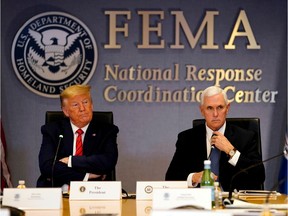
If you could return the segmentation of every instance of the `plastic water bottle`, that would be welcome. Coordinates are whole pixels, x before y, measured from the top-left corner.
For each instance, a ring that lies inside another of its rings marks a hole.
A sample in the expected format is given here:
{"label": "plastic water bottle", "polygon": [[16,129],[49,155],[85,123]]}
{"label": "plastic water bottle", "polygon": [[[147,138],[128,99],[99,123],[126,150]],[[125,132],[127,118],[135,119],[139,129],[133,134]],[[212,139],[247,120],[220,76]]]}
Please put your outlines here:
{"label": "plastic water bottle", "polygon": [[20,180],[19,179],[17,188],[22,189],[26,188],[25,184],[25,180]]}
{"label": "plastic water bottle", "polygon": [[214,208],[217,209],[221,209],[223,208],[222,203],[222,193],[221,189],[219,185],[219,182],[214,182],[214,192],[215,200],[215,204]]}
{"label": "plastic water bottle", "polygon": [[204,163],[204,171],[202,176],[201,185],[200,183],[201,188],[209,188],[211,189],[211,193],[212,207],[216,206],[215,205],[214,187],[214,181],[212,177],[211,176],[211,161],[209,160],[205,160]]}

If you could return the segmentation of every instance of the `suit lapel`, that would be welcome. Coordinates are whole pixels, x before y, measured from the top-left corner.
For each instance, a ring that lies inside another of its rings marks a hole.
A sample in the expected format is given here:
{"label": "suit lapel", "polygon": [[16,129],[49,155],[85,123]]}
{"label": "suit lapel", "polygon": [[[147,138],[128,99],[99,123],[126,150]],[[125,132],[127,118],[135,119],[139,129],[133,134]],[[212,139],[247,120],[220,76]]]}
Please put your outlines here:
{"label": "suit lapel", "polygon": [[226,127],[225,134],[224,134],[227,139],[228,139],[232,144],[235,138],[234,137],[234,133],[229,123],[227,123]]}
{"label": "suit lapel", "polygon": [[[224,135],[233,145],[234,141],[233,143],[234,138],[234,133],[228,122],[226,125],[226,127]],[[221,156],[222,160],[227,161],[229,160],[229,156],[228,158],[225,152],[221,152]]]}
{"label": "suit lapel", "polygon": [[98,137],[99,139],[99,131],[94,122],[92,120],[89,125],[86,132],[83,144],[83,152],[86,156],[86,153],[91,152],[91,148],[95,147],[95,146],[97,142]]}
{"label": "suit lapel", "polygon": [[62,123],[63,137],[63,152],[68,153],[70,155],[74,154],[73,153],[73,142],[74,136],[71,125],[69,119],[64,119]]}
{"label": "suit lapel", "polygon": [[206,136],[206,127],[204,123],[203,125],[201,125],[195,128],[196,129],[195,133],[196,131],[196,136],[193,137],[196,138],[196,143],[193,139],[193,143],[194,143],[198,146],[199,152],[197,154],[199,153],[199,155],[203,155],[205,156],[204,160],[207,159],[207,153]]}

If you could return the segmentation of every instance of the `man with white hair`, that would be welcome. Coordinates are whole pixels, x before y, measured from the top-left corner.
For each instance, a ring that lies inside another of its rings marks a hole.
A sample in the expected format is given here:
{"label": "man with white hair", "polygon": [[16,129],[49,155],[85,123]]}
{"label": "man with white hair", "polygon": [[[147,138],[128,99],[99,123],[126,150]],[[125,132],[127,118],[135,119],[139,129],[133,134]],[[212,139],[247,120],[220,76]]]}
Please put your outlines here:
{"label": "man with white hair", "polygon": [[[227,191],[230,189],[231,180],[232,176],[241,170],[246,168],[261,161],[261,156],[258,150],[256,139],[256,134],[252,131],[248,131],[226,122],[226,117],[230,108],[230,103],[228,102],[226,92],[216,86],[212,86],[205,89],[201,96],[200,110],[202,115],[205,119],[206,123],[184,131],[179,133],[176,145],[176,151],[166,174],[166,180],[187,180],[190,187],[196,187],[201,181],[204,166],[203,162],[209,158],[211,150],[218,152],[218,166],[212,171],[214,175],[214,179],[220,182],[223,189]],[[263,165],[259,165],[238,176],[233,181],[233,188],[240,189],[260,189],[265,179],[265,171]]]}

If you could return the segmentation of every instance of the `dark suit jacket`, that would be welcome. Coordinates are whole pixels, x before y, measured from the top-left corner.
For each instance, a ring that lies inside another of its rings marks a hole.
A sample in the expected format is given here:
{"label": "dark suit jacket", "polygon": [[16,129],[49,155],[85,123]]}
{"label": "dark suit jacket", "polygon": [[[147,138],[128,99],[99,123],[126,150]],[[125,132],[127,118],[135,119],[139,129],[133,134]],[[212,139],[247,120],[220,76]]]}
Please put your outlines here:
{"label": "dark suit jacket", "polygon": [[[206,129],[204,124],[179,133],[176,145],[176,151],[166,174],[166,180],[186,180],[189,174],[202,171],[204,167],[204,162],[207,158],[206,135]],[[258,151],[255,139],[255,133],[251,131],[248,131],[228,123],[226,125],[225,136],[231,143],[241,154],[237,164],[235,167],[228,162],[229,158],[224,152],[221,151],[219,173],[219,180],[221,185],[225,191],[229,191],[230,182],[233,175],[241,170],[261,161],[261,156]],[[239,174],[233,181],[233,189],[261,189],[261,185],[265,179],[265,173],[264,166],[260,165],[244,173]]]}
{"label": "dark suit jacket", "polygon": [[70,184],[70,181],[82,181],[84,178],[86,173],[103,174],[108,174],[115,168],[118,157],[118,150],[116,140],[117,134],[119,131],[117,126],[108,124],[101,124],[101,126],[92,120],[87,129],[83,143],[83,156],[72,156],[72,166],[71,168],[59,161],[59,159],[73,155],[73,131],[69,120],[68,118],[61,121],[47,124],[41,127],[41,131],[43,136],[42,143],[39,154],[39,164],[41,175],[37,182],[37,187],[51,187],[51,182],[52,166],[56,152],[57,146],[59,142],[59,135],[63,135],[60,145],[59,150],[55,164],[53,174],[54,187],[60,187],[64,184]]}

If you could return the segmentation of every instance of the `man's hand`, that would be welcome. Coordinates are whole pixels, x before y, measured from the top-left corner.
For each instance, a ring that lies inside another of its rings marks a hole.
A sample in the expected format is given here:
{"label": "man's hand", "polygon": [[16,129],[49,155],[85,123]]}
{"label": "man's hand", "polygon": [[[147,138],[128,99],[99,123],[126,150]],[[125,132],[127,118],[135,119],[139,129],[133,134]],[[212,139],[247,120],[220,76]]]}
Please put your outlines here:
{"label": "man's hand", "polygon": [[106,177],[106,175],[102,175],[94,174],[90,173],[88,179],[93,179],[101,177],[101,180],[104,180]]}
{"label": "man's hand", "polygon": [[69,158],[70,157],[66,157],[59,160],[59,161],[63,163],[68,164]]}
{"label": "man's hand", "polygon": [[211,145],[215,145],[215,147],[224,152],[227,154],[228,154],[230,150],[234,148],[233,146],[225,136],[221,133],[217,131],[216,130],[213,134],[217,135],[216,136],[212,136],[211,139]]}
{"label": "man's hand", "polygon": [[203,171],[195,173],[194,172],[192,179],[192,185],[194,185],[200,183],[201,183],[202,175],[203,175]]}
{"label": "man's hand", "polygon": [[[196,173],[193,174],[192,181],[192,185],[198,184],[201,183],[202,178],[203,174],[203,171]],[[211,172],[211,176],[215,182],[218,178],[218,176]]]}
{"label": "man's hand", "polygon": [[216,180],[217,182],[218,176],[211,172],[211,176],[215,182]]}

